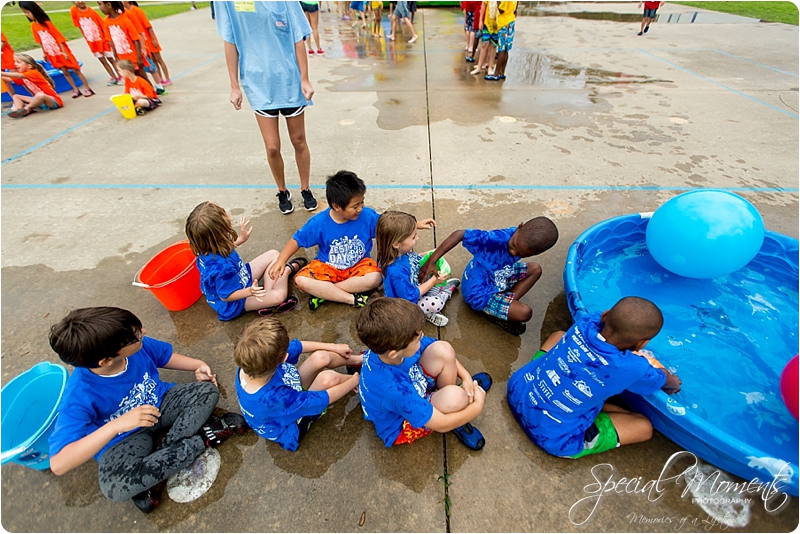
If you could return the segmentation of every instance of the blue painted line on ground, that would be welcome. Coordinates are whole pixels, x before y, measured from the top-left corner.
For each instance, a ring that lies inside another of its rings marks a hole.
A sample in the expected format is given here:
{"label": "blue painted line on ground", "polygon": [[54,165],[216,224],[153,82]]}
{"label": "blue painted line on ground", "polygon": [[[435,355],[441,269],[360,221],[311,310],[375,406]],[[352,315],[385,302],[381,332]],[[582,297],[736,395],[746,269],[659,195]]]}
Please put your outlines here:
{"label": "blue painted line on ground", "polygon": [[799,74],[786,71],[767,65],[736,55],[716,49],[709,49],[713,52],[746,62],[768,69],[797,78]]}
{"label": "blue painted line on ground", "polygon": [[[0,187],[4,190],[61,190],[65,189],[82,190],[99,190],[106,189],[111,190],[128,189],[132,190],[155,189],[180,190],[233,189],[273,189],[273,184],[5,184]],[[541,185],[451,184],[433,185],[433,190],[479,190],[488,191],[521,190],[570,191],[686,191],[710,189],[705,187],[643,185],[639,186],[569,185]],[[798,188],[762,187],[719,187],[714,189],[721,189],[734,192],[764,192],[798,194]],[[414,185],[410,184],[380,184],[369,186],[369,189],[384,190],[430,190],[431,186],[427,184]],[[289,189],[299,189],[299,186],[294,186]]]}
{"label": "blue painted line on ground", "polygon": [[[1,165],[5,165],[30,153],[37,149],[42,147],[87,124],[90,123],[116,109],[116,107],[112,107],[104,111],[69,128],[29,148],[2,161]],[[217,54],[211,58],[173,77],[173,79],[177,79],[222,57],[224,54]]]}
{"label": "blue painted line on ground", "polygon": [[800,118],[797,114],[789,112],[737,90],[729,87],[716,81],[692,71],[672,62],[651,53],[643,49],[639,49],[640,52],[674,67],[682,71],[711,83],[729,91],[744,97],[757,103],[786,115],[795,119]]}

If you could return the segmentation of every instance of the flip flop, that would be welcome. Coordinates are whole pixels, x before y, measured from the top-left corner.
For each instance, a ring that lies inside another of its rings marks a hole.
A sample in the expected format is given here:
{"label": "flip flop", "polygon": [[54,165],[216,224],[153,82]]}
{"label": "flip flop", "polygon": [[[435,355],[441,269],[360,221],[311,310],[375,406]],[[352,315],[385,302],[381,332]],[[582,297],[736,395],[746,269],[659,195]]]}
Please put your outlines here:
{"label": "flip flop", "polygon": [[295,309],[299,301],[297,297],[291,294],[285,301],[276,306],[265,308],[260,309],[256,312],[263,317],[268,317],[278,313],[284,313]]}

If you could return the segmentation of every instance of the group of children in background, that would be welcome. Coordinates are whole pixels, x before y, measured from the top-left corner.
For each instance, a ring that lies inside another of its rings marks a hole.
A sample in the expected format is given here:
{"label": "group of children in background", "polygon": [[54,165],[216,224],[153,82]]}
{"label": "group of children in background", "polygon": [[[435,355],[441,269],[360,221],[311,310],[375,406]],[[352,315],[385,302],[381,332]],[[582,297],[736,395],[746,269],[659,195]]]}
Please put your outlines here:
{"label": "group of children in background", "polygon": [[[466,304],[513,335],[522,335],[533,310],[520,301],[542,275],[539,264],[520,260],[548,251],[559,238],[553,221],[541,215],[517,226],[495,230],[457,229],[424,259],[414,250],[419,230],[434,228],[435,221],[396,211],[380,214],[365,206],[366,185],[354,172],[340,171],[326,179],[327,207],[295,232],[281,252],[271,249],[245,264],[234,249],[248,240],[253,230],[245,216],[239,220],[239,233],[224,208],[204,201],[187,218],[185,230],[200,273],[202,292],[221,320],[231,320],[250,310],[261,316],[245,326],[234,342],[235,384],[241,413],[211,414],[219,396],[216,376],[205,362],[174,353],[169,344],[146,337],[142,324],[131,312],[117,308],[87,308],[73,311],[51,329],[50,344],[64,362],[76,367],[68,381],[50,442],[51,468],[59,476],[94,457],[98,460],[101,491],[111,500],[130,500],[148,514],[158,505],[160,491],[168,477],[186,467],[207,448],[248,429],[290,451],[297,450],[300,439],[329,406],[356,388],[364,415],[386,447],[411,443],[433,432],[451,432],[472,451],[484,448],[485,438],[471,422],[481,413],[493,379],[485,372],[472,376],[458,360],[451,344],[423,335],[425,319],[440,327],[448,324],[442,308],[460,286]],[[628,296],[608,311],[583,317],[568,332],[553,333],[530,363],[510,377],[508,404],[528,436],[550,454],[574,458],[649,439],[653,428],[645,417],[604,401],[627,388],[644,394],[660,388],[677,392],[681,381],[641,349],[660,331],[663,319],[656,305],[644,299]],[[368,350],[356,355],[349,345],[295,340],[275,315],[296,309],[299,301],[288,290],[290,278],[308,297],[308,308],[313,311],[329,300],[360,308],[355,321],[357,335]],[[460,243],[473,255],[460,281],[436,270],[444,254]],[[158,368],[194,371],[197,383],[176,385],[159,380]],[[293,257],[299,248],[319,247],[315,260]],[[385,297],[369,296],[383,282]],[[378,261],[369,256],[375,239]],[[300,364],[301,353],[312,353]]]}
{"label": "group of children in background", "polygon": [[[168,68],[161,54],[161,48],[151,23],[137,2],[97,2],[99,8],[106,17],[102,17],[84,2],[77,2],[69,9],[74,26],[79,27],[92,53],[101,63],[109,76],[108,85],[124,85],[124,92],[131,94],[138,115],[161,104],[160,96],[167,92],[164,87],[170,85]],[[10,93],[13,102],[9,117],[21,118],[40,109],[49,110],[63,107],[63,101],[55,91],[55,84],[43,67],[27,54],[15,54],[3,34],[2,49],[3,91]],[[55,27],[46,13],[37,2],[22,1],[17,4],[29,20],[35,41],[41,45],[45,59],[53,67],[59,69],[74,91],[71,98],[90,97],[95,95],[61,32]],[[11,83],[25,87],[31,96],[16,94]],[[71,75],[75,74],[83,85],[83,91],[79,90]]]}
{"label": "group of children in background", "polygon": [[475,75],[480,74],[484,70],[488,71],[483,78],[491,81],[506,80],[505,70],[507,65],[509,53],[513,46],[515,21],[518,2],[476,1],[461,2],[461,7],[465,17],[465,49],[467,62],[474,63],[479,41],[481,46],[477,64],[470,74]]}

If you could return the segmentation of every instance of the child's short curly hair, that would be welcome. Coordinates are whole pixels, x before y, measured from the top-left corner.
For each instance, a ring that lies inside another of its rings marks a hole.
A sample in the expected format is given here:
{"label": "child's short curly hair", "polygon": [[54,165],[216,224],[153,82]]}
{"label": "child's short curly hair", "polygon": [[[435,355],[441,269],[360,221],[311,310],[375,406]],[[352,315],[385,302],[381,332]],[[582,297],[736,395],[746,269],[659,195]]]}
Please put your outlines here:
{"label": "child's short curly hair", "polygon": [[121,349],[140,340],[139,334],[142,330],[142,324],[138,317],[128,310],[114,307],[94,307],[73,310],[58,323],[51,327],[49,341],[52,348],[64,362],[75,367],[98,368],[99,362],[108,358],[115,358]]}
{"label": "child's short curly hair", "polygon": [[408,346],[419,334],[423,330],[425,323],[425,316],[420,307],[404,299],[382,297],[370,299],[367,304],[359,313],[356,320],[356,327],[359,338],[369,349],[378,354],[383,354],[392,350],[401,350]]}
{"label": "child's short curly hair", "polygon": [[275,371],[285,358],[289,345],[288,331],[281,321],[274,318],[261,318],[250,323],[242,330],[235,341],[234,354],[235,363],[249,376],[255,378],[267,375]]}

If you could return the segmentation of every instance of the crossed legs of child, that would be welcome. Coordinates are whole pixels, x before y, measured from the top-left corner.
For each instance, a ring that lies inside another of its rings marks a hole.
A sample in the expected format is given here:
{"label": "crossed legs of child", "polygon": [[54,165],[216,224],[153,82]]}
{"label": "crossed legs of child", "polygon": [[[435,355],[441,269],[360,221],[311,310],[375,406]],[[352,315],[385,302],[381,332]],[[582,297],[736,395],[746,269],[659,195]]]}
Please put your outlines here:
{"label": "crossed legs of child", "polygon": [[323,301],[332,301],[360,307],[366,304],[366,299],[363,294],[376,288],[382,283],[382,275],[374,260],[365,258],[351,268],[343,270],[336,269],[317,260],[313,261],[295,277],[295,285],[304,292],[310,294],[312,299],[317,299],[314,309]]}
{"label": "crossed legs of child", "polygon": [[[284,272],[278,280],[272,280],[269,276],[265,276],[268,267],[278,259],[279,253],[277,250],[269,250],[249,262],[253,281],[262,284],[266,295],[261,297],[249,296],[245,301],[245,311],[253,311],[278,305],[286,300],[288,293],[288,283],[292,268],[288,266],[284,267]],[[263,276],[263,282],[257,282],[261,280]]]}
{"label": "crossed legs of child", "polygon": [[425,314],[427,320],[436,326],[446,326],[449,322],[448,318],[441,313],[446,303],[452,296],[460,283],[458,279],[454,278],[447,281],[444,286],[435,286],[419,298],[418,304]]}
{"label": "crossed legs of child", "polygon": [[341,373],[331,370],[343,366],[360,366],[363,361],[363,354],[352,354],[349,359],[335,352],[324,350],[318,350],[309,355],[310,356],[296,366],[300,375],[303,388],[313,391],[320,391],[327,390],[350,379],[350,375]]}
{"label": "crossed legs of child", "polygon": [[23,109],[23,108],[27,110],[26,114],[41,107],[43,105],[50,109],[57,109],[59,106],[54,98],[41,92],[31,97],[18,94],[12,94],[12,110]]}
{"label": "crossed legs of child", "polygon": [[[124,501],[154,486],[192,463],[206,448],[205,442],[198,432],[211,414],[219,398],[219,389],[211,382],[196,382],[174,386],[164,395],[160,408],[161,416],[154,426],[135,432],[106,450],[99,460],[98,473],[101,492],[112,501]],[[155,437],[159,432],[169,429],[159,447],[155,448]]]}
{"label": "crossed legs of child", "polygon": [[525,323],[531,319],[533,313],[530,307],[518,300],[527,293],[539,279],[542,274],[541,266],[534,262],[523,263],[518,261],[514,266],[514,271],[508,280],[514,284],[506,292],[494,294],[482,311],[486,314],[490,321],[500,326],[505,330],[513,335],[522,335],[526,329]]}

